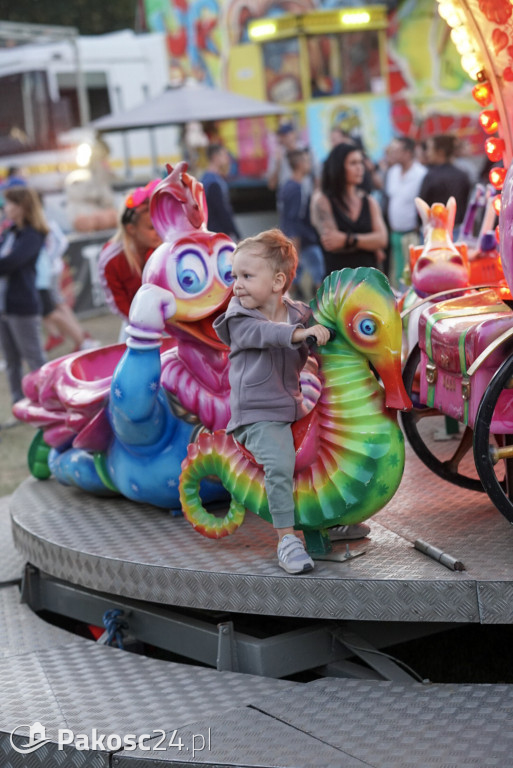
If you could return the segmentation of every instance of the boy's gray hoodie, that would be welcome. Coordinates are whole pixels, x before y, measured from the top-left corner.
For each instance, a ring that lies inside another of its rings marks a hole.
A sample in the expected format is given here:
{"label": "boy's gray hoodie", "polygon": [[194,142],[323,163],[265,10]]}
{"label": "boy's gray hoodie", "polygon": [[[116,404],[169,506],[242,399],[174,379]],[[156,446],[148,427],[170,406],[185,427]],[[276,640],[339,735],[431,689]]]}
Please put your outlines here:
{"label": "boy's gray hoodie", "polygon": [[238,298],[233,297],[225,313],[215,319],[214,328],[221,341],[230,347],[230,365],[229,378],[231,390],[230,396],[231,418],[227,426],[228,433],[240,426],[262,421],[277,421],[292,422],[305,415],[299,380],[299,375],[308,357],[308,347],[305,342],[292,343],[291,339],[295,328],[305,328],[312,314],[310,308],[303,303],[284,298],[289,315],[290,323],[272,322],[256,309],[244,309]]}

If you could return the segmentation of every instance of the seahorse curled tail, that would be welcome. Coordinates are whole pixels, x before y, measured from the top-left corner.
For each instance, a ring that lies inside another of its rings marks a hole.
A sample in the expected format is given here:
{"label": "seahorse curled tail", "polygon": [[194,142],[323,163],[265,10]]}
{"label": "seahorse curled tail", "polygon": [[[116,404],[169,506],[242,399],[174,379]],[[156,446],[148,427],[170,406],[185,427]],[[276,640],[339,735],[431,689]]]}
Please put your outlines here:
{"label": "seahorse curled tail", "polygon": [[[265,494],[263,470],[246,457],[231,435],[222,430],[212,433],[202,433],[196,442],[189,444],[187,456],[182,463],[179,491],[181,505],[184,515],[197,531],[210,538],[221,538],[234,532],[243,522],[246,509],[253,511],[259,510],[260,515],[270,521],[267,499]],[[218,477],[232,497],[228,513],[223,517],[217,517],[202,506],[199,490],[201,480],[212,476]]]}

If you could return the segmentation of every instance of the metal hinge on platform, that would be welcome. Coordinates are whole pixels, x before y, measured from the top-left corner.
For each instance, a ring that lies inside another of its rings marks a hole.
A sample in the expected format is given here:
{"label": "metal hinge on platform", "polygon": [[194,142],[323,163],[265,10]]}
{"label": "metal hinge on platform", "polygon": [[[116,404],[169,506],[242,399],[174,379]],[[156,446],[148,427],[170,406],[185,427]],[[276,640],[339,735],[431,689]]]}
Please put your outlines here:
{"label": "metal hinge on platform", "polygon": [[227,671],[238,672],[239,668],[237,650],[237,645],[235,636],[234,625],[232,621],[229,621],[218,624],[218,643],[217,662],[216,667],[218,671]]}
{"label": "metal hinge on platform", "polygon": [[470,398],[471,390],[471,384],[469,379],[467,378],[463,378],[462,381],[462,389],[461,387],[462,399],[467,402]]}

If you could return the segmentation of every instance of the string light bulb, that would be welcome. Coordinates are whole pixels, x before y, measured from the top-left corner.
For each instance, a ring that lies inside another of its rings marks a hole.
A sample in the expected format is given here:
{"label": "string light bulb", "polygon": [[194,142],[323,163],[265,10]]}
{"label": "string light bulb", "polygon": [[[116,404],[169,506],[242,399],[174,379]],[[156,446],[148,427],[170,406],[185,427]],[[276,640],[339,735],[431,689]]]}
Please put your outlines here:
{"label": "string light bulb", "polygon": [[480,125],[487,134],[491,134],[496,132],[498,128],[499,122],[499,113],[495,110],[485,110],[480,114],[479,119]]}
{"label": "string light bulb", "polygon": [[489,173],[489,179],[494,188],[498,190],[502,190],[507,170],[504,168],[496,167],[498,168],[492,168]]}
{"label": "string light bulb", "polygon": [[496,214],[498,216],[500,215],[501,207],[501,196],[499,193],[493,200],[493,207]]}
{"label": "string light bulb", "polygon": [[503,139],[496,137],[487,138],[485,142],[485,151],[487,156],[491,162],[497,162],[502,159],[505,148],[505,143]]}
{"label": "string light bulb", "polygon": [[459,10],[455,4],[447,0],[443,0],[439,5],[439,14],[447,23],[451,28],[459,27],[462,23],[462,18]]}
{"label": "string light bulb", "polygon": [[472,41],[469,37],[467,30],[464,26],[459,26],[451,29],[451,38],[459,54],[461,55],[473,53],[475,49]]}
{"label": "string light bulb", "polygon": [[473,87],[472,91],[472,95],[474,99],[479,105],[483,107],[487,107],[492,101],[493,94],[491,86],[489,82],[485,81],[480,82],[478,77],[478,83]]}

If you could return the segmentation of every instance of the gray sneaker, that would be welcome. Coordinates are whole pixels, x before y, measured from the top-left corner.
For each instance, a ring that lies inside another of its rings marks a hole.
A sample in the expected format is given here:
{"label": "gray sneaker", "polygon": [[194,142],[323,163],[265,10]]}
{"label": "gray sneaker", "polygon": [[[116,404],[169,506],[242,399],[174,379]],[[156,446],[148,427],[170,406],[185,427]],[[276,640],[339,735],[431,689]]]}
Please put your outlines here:
{"label": "gray sneaker", "polygon": [[314,564],[312,560],[305,550],[303,543],[299,538],[292,534],[286,534],[279,543],[277,551],[279,566],[283,568],[288,574],[299,574],[308,572],[314,569]]}
{"label": "gray sneaker", "polygon": [[370,532],[370,528],[367,524],[360,524],[346,525],[340,526],[336,526],[329,528],[329,534],[331,541],[348,541],[361,539],[366,537]]}

